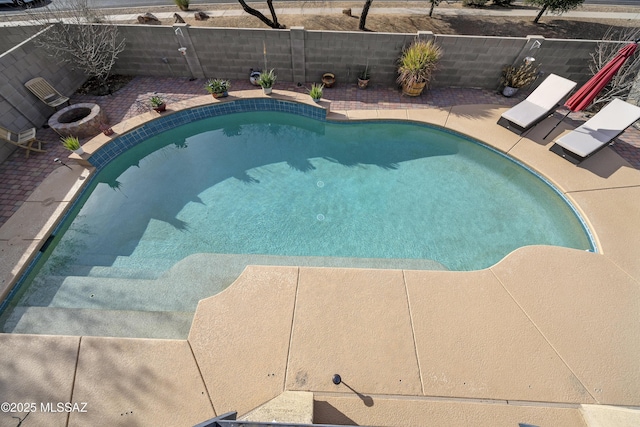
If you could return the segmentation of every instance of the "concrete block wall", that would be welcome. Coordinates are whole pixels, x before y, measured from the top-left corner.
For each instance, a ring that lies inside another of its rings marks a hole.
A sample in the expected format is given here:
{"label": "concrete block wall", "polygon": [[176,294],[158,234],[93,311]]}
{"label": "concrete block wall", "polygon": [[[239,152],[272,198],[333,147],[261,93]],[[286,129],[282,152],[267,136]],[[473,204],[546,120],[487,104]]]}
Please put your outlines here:
{"label": "concrete block wall", "polygon": [[488,37],[462,36],[437,35],[435,41],[443,50],[443,55],[432,83],[432,87],[472,87],[492,89],[498,87],[503,66],[513,63],[526,42],[526,38]]}
{"label": "concrete block wall", "polygon": [[190,77],[190,72],[184,57],[178,50],[181,46],[172,27],[155,25],[118,25],[119,34],[125,38],[125,50],[119,54],[115,65],[112,70],[112,74],[182,77]]}
{"label": "concrete block wall", "polygon": [[[38,47],[35,41],[36,34],[0,55],[0,82],[0,125],[14,131],[18,131],[34,127],[40,127],[45,123],[55,110],[42,102],[23,86],[25,82],[35,77],[42,77],[49,81],[59,92],[70,97],[86,79],[85,75],[77,70],[73,70],[67,65],[59,62],[48,55],[46,51]],[[0,160],[4,160],[9,154],[15,150],[14,146],[0,141]]]}
{"label": "concrete block wall", "polygon": [[251,69],[263,69],[266,49],[267,68],[276,70],[277,78],[283,81],[293,81],[293,75],[291,45],[291,30],[255,29],[217,28],[193,27],[188,30],[206,78],[247,79]]}
{"label": "concrete block wall", "polygon": [[306,31],[304,40],[305,74],[307,82],[320,82],[323,73],[328,72],[335,73],[337,84],[341,82],[357,83],[357,74],[368,65],[371,76],[371,82],[377,84],[394,85],[396,77],[396,62],[404,46],[410,44],[415,38],[416,34],[378,33],[350,32]]}
{"label": "concrete block wall", "polygon": [[[258,69],[264,68],[263,50],[266,44],[267,68],[274,68],[280,80],[304,83],[319,82],[323,73],[330,72],[335,74],[338,82],[356,82],[357,74],[368,65],[374,84],[395,85],[396,64],[403,47],[408,45],[417,37],[428,39],[433,38],[443,49],[444,53],[431,87],[474,87],[490,89],[497,88],[503,66],[520,62],[525,56],[535,56],[543,74],[553,72],[578,81],[587,81],[589,54],[594,51],[596,41],[544,39],[538,36],[527,38],[436,35],[426,32],[415,34],[318,31],[307,31],[300,27],[283,30],[191,27],[185,24],[177,24],[172,27],[162,26],[123,25],[119,28],[127,40],[127,50],[120,55],[114,73],[184,77],[241,79],[246,78],[251,68]],[[178,52],[178,47],[187,47],[185,57]],[[540,47],[531,48],[535,39],[540,41]]]}
{"label": "concrete block wall", "polygon": [[589,64],[591,60],[590,54],[595,52],[598,41],[586,40],[544,39],[541,48],[536,50],[535,58],[540,70],[545,73],[554,73],[574,81],[581,85],[587,81],[591,76],[589,72]]}

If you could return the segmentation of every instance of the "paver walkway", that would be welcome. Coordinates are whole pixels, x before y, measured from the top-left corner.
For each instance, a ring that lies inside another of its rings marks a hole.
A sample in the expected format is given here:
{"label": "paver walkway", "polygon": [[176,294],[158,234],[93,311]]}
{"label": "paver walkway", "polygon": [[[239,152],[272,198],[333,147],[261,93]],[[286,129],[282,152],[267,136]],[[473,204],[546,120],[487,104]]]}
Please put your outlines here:
{"label": "paver walkway", "polygon": [[[358,89],[355,83],[338,82],[335,87],[325,90],[324,98],[332,103],[332,110],[399,109],[433,107],[448,107],[456,105],[486,104],[505,106],[513,105],[526,95],[525,91],[515,98],[506,98],[494,91],[489,90],[458,88],[446,88],[432,89],[419,97],[413,98],[402,96],[400,91],[392,87],[373,85],[365,90]],[[26,160],[23,149],[16,151],[0,165],[0,227],[17,210],[47,175],[60,165],[53,160],[57,158],[66,161],[68,153],[59,142],[59,138],[51,129],[38,129],[38,137],[46,143],[47,153],[34,153]],[[149,110],[148,101],[151,95],[156,92],[163,95],[169,103],[205,94],[204,79],[198,79],[191,81],[185,78],[139,77],[134,78],[127,86],[110,96],[96,97],[77,95],[72,96],[72,103],[83,102],[96,102],[104,109],[112,124],[142,113]],[[618,140],[614,147],[615,151],[636,168],[640,170],[640,131],[630,127]],[[307,89],[290,82],[278,82],[278,88],[304,93]],[[254,87],[247,81],[232,81],[232,90],[252,89]],[[571,115],[568,119],[576,119],[576,127],[583,116],[579,113]],[[562,110],[556,115],[559,119]]]}

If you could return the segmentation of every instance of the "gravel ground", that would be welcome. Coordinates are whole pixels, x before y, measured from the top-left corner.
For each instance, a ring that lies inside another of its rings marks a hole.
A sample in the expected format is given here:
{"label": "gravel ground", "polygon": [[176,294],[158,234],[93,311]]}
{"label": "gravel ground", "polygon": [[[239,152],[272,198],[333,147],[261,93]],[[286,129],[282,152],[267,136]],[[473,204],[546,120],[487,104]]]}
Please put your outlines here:
{"label": "gravel ground", "polygon": [[[550,38],[600,39],[611,27],[620,31],[630,28],[637,28],[637,20],[617,19],[584,19],[568,18],[556,15],[544,15],[538,24],[533,23],[533,17],[463,16],[446,16],[438,15],[438,10],[463,8],[460,2],[449,4],[444,2],[436,8],[432,19],[425,14],[400,15],[379,13],[382,8],[397,7],[426,9],[428,4],[424,2],[373,2],[367,21],[367,30],[381,32],[414,33],[418,31],[432,31],[437,34],[483,35],[523,37],[529,35],[540,35]],[[155,12],[178,12],[188,24],[195,26],[250,28],[269,28],[257,18],[247,14],[237,17],[216,17],[203,21],[195,21],[194,12],[202,10],[242,10],[239,3],[227,4],[191,4],[189,12],[180,12],[177,7],[169,6],[150,10],[138,7],[130,12],[136,13]],[[358,31],[359,16],[348,16],[342,13],[334,13],[326,15],[302,15],[280,14],[277,20],[288,27],[301,26],[309,30]],[[360,9],[364,2],[318,2],[280,3],[274,2],[277,14],[278,9],[307,8]],[[604,12],[628,12],[640,14],[640,7],[605,6],[587,5],[577,9],[581,11]],[[266,9],[266,2],[250,3],[255,8]],[[506,10],[502,7],[492,6],[481,8],[487,10]],[[170,25],[175,21],[171,18],[162,20],[162,25]],[[517,4],[514,8],[532,10],[538,9]]]}
{"label": "gravel ground", "polygon": [[[367,21],[367,30],[381,32],[414,33],[418,31],[431,31],[437,34],[481,35],[522,37],[529,35],[540,35],[549,38],[601,39],[610,28],[620,31],[630,28],[638,28],[636,19],[585,19],[567,18],[560,15],[544,15],[538,24],[533,24],[533,17],[509,17],[466,15],[468,16],[439,16],[438,11],[449,9],[471,9],[463,6],[460,1],[452,3],[443,2],[435,8],[432,19],[425,14],[402,15],[381,13],[384,8],[413,8],[425,10],[429,4],[424,1],[395,2],[379,1],[373,3]],[[339,10],[353,8],[355,16],[348,16],[338,12],[326,15],[306,15],[280,14],[277,19],[287,27],[300,26],[310,30],[358,31],[359,18],[355,13],[362,8],[364,2],[275,2],[274,4],[276,10],[299,8],[330,8]],[[219,4],[204,4],[192,3],[188,12],[182,12],[175,6],[134,7],[126,10],[118,9],[117,14],[127,13],[136,14],[170,12],[179,13],[188,24],[196,26],[248,28],[269,28],[258,19],[247,14],[236,17],[213,18],[203,21],[196,21],[193,14],[198,11],[225,10],[243,10],[238,2]],[[582,5],[576,11],[637,13],[640,19],[640,7],[624,6]],[[519,1],[510,8],[535,11],[540,9],[527,6]],[[25,15],[15,16],[3,16],[2,20],[25,20]],[[262,10],[267,10],[266,1],[249,4]],[[509,8],[491,5],[480,9],[501,11]],[[173,18],[161,19],[162,26],[174,24]],[[105,15],[116,13],[112,10],[104,10]],[[138,23],[132,20],[121,23]],[[33,13],[39,12],[34,8]]]}

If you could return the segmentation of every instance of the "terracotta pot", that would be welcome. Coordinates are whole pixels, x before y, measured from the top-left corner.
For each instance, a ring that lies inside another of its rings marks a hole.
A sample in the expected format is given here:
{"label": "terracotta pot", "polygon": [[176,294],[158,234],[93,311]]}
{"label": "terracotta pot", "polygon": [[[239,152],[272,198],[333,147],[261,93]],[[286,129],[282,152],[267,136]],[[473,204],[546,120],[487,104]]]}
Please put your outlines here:
{"label": "terracotta pot", "polygon": [[426,82],[422,83],[419,83],[411,85],[402,84],[402,91],[403,95],[412,96],[417,96],[421,95],[425,86],[426,86]]}
{"label": "terracotta pot", "polygon": [[322,81],[324,85],[326,88],[330,88],[335,84],[336,80],[335,75],[332,73],[324,73],[322,77]]}
{"label": "terracotta pot", "polygon": [[166,103],[163,103],[156,107],[153,107],[154,110],[159,113],[162,112],[164,112],[166,109]]}
{"label": "terracotta pot", "polygon": [[228,96],[228,92],[223,92],[225,93],[212,93],[213,98],[221,98],[226,97]]}
{"label": "terracotta pot", "polygon": [[358,78],[358,88],[363,89],[364,89],[368,86],[369,80],[370,79],[366,79],[366,80]]}

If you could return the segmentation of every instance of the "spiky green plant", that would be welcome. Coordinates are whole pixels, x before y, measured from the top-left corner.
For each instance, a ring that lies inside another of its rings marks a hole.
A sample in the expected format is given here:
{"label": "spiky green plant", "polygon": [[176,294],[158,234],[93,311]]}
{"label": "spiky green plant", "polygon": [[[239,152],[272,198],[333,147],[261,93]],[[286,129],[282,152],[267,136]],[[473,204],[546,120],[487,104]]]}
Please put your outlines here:
{"label": "spiky green plant", "polygon": [[269,70],[271,71],[262,71],[260,75],[256,81],[262,88],[272,88],[277,78],[275,74],[273,69]]}
{"label": "spiky green plant", "polygon": [[317,100],[321,99],[323,92],[324,84],[319,84],[313,83],[311,89],[309,90],[309,94],[312,99]]}
{"label": "spiky green plant", "polygon": [[67,136],[61,138],[62,144],[65,148],[71,151],[79,150],[80,146],[79,140],[77,137],[73,136]]}
{"label": "spiky green plant", "polygon": [[397,83],[409,86],[421,83],[429,83],[440,59],[442,55],[442,49],[432,41],[415,40],[411,45],[404,49],[398,63],[398,74]]}

